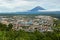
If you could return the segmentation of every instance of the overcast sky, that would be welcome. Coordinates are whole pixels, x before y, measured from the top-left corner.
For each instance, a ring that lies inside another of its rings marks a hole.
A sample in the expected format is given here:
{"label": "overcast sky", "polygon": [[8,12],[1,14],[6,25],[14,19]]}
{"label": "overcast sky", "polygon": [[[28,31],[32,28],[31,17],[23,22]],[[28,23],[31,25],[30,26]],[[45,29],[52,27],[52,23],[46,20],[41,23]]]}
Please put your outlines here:
{"label": "overcast sky", "polygon": [[44,9],[49,10],[60,10],[60,0],[0,0],[0,12],[13,12],[17,11],[15,12],[20,11],[26,11],[31,9],[37,6],[43,7]]}

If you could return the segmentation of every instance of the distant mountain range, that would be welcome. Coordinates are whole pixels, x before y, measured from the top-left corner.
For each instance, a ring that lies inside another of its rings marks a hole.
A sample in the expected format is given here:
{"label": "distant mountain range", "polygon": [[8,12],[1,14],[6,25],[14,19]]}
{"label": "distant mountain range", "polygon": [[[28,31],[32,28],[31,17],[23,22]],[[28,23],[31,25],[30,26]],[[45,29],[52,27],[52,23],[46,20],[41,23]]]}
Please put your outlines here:
{"label": "distant mountain range", "polygon": [[[36,7],[26,12],[16,12],[4,13],[0,13],[1,14],[45,14],[43,15],[48,14],[46,15],[51,14],[60,14],[60,11],[45,11],[46,9],[43,8],[39,6]],[[43,10],[44,10],[44,11],[40,11]]]}
{"label": "distant mountain range", "polygon": [[[26,12],[16,12],[4,13],[0,13],[0,16],[7,16],[20,15],[27,15],[27,16],[32,14],[35,15],[46,15],[54,17],[60,18],[60,11],[45,11],[46,9],[43,8],[39,6],[36,7]],[[45,10],[43,11],[45,12],[41,11],[41,10]]]}

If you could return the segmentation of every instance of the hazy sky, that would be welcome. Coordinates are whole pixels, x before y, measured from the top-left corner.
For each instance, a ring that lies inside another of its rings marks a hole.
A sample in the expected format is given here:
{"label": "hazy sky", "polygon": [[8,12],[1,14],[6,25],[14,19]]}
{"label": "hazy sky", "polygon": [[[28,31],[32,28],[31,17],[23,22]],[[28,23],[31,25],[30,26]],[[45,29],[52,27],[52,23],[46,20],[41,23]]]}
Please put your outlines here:
{"label": "hazy sky", "polygon": [[22,11],[26,11],[31,9],[37,6],[40,6],[46,9],[47,10],[60,10],[60,0],[0,0],[0,12],[9,12]]}

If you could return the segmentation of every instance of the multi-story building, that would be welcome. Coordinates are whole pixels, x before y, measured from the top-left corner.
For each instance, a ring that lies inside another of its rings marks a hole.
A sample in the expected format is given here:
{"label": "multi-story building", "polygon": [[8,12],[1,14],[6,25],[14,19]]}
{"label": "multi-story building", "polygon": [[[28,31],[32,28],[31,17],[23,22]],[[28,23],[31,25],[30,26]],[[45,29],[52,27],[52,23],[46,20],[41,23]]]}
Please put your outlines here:
{"label": "multi-story building", "polygon": [[7,24],[12,23],[13,24],[13,28],[11,29],[17,30],[21,30],[19,29],[27,31],[32,31],[32,32],[36,30],[43,31],[51,31],[53,29],[50,27],[53,27],[53,17],[49,16],[35,16],[32,18],[25,16],[11,16],[13,17],[8,18],[10,17],[6,18],[7,17],[1,17],[0,22],[3,23]]}

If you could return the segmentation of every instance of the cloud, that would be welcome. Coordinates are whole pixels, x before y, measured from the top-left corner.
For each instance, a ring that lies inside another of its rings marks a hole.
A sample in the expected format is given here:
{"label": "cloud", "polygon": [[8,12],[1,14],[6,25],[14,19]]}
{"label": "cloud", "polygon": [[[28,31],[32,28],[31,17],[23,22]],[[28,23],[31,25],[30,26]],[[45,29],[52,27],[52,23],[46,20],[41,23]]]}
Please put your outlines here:
{"label": "cloud", "polygon": [[0,9],[1,7],[0,11],[3,11],[1,10],[6,11],[6,10],[9,11],[25,11],[34,7],[35,5],[36,7],[36,2],[31,2],[23,0],[0,0]]}
{"label": "cloud", "polygon": [[48,10],[51,9],[60,9],[60,0],[0,0],[0,12],[9,12],[22,11],[26,11],[31,9],[37,6],[40,6]]}

